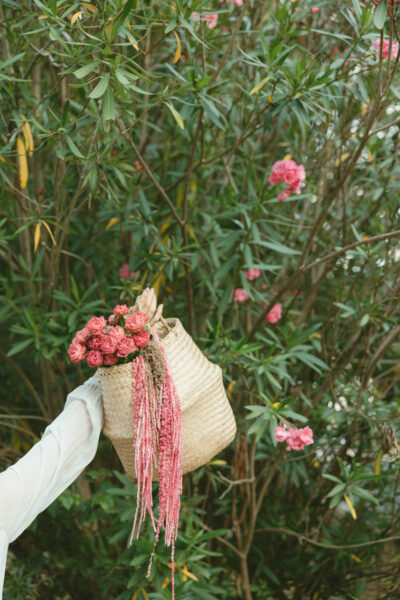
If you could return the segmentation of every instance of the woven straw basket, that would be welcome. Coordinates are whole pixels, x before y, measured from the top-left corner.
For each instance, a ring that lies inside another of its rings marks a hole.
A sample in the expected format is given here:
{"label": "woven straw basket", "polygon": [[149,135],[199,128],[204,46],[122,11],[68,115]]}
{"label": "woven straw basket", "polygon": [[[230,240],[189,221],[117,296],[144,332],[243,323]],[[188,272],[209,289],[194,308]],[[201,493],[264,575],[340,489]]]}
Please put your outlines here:
{"label": "woven straw basket", "polygon": [[[165,349],[181,405],[183,437],[183,473],[190,472],[206,463],[231,443],[236,434],[236,425],[234,416],[224,389],[221,368],[217,365],[210,362],[201,352],[192,339],[187,333],[178,319],[165,319],[164,324],[158,323],[155,329]],[[132,417],[132,364],[128,363],[108,368],[101,368],[97,371],[101,378],[104,412],[104,434],[111,440],[128,475],[135,477]]]}

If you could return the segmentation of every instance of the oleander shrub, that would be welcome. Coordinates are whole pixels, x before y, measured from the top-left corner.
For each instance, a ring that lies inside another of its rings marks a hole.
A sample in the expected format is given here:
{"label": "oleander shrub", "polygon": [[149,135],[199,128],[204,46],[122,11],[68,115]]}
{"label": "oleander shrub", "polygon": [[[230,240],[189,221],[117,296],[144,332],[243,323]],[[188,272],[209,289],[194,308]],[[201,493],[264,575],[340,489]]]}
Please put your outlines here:
{"label": "oleander shrub", "polygon": [[[176,553],[176,598],[206,600],[395,599],[399,598],[399,476],[395,433],[400,401],[399,322],[399,123],[400,96],[397,5],[395,1],[253,0],[109,0],[90,3],[65,0],[4,1],[0,2],[0,287],[1,363],[0,468],[6,468],[28,450],[63,407],[67,394],[93,373],[68,361],[67,349],[74,333],[92,316],[111,309],[117,302],[130,304],[146,285],[154,286],[166,316],[178,316],[209,358],[223,367],[226,388],[237,419],[239,433],[230,447],[207,465],[185,477],[180,529]],[[154,537],[150,529],[129,548],[128,541],[135,504],[135,485],[127,480],[109,442],[103,436],[94,463],[10,548],[4,596],[8,600],[35,598],[132,600],[171,598],[169,550],[158,544],[150,581],[145,575]],[[290,450],[275,438],[276,427],[312,428],[314,441],[302,450]]]}

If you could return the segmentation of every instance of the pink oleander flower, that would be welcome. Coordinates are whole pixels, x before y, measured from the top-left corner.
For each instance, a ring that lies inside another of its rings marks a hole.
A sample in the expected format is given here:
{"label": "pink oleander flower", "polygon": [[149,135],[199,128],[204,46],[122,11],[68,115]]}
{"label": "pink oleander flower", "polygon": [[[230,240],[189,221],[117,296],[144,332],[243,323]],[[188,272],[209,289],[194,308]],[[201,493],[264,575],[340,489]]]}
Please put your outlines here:
{"label": "pink oleander flower", "polygon": [[266,317],[266,320],[270,323],[275,323],[279,321],[282,315],[282,304],[275,304]]}
{"label": "pink oleander flower", "polygon": [[136,351],[137,348],[135,342],[132,338],[128,337],[123,338],[118,340],[117,349],[118,349],[117,356],[120,357],[126,357],[130,354]]}
{"label": "pink oleander flower", "polygon": [[111,366],[117,363],[118,359],[117,355],[113,354],[107,354],[103,356],[103,364],[106,365]]}
{"label": "pink oleander flower", "polygon": [[78,331],[75,336],[74,341],[81,344],[85,344],[90,337],[91,335],[91,331],[86,327],[84,327],[84,328]]}
{"label": "pink oleander flower", "polygon": [[[210,14],[207,14],[201,15],[200,19],[207,22],[207,26],[210,30],[216,27],[218,20],[218,14],[214,13]],[[195,11],[192,14],[194,21],[198,21],[199,19],[199,13]]]}
{"label": "pink oleander flower", "polygon": [[301,429],[297,429],[293,427],[287,429],[285,424],[285,426],[277,426],[275,432],[275,438],[279,442],[287,441],[286,450],[290,451],[293,450],[298,451],[303,450],[305,446],[313,444],[313,434],[312,429],[308,426]]}
{"label": "pink oleander flower", "polygon": [[133,313],[128,315],[125,320],[125,327],[129,330],[135,332],[141,330],[149,318],[147,314],[140,311],[136,311]]}
{"label": "pink oleander flower", "polygon": [[136,345],[140,348],[144,348],[148,344],[150,340],[150,337],[149,333],[145,330],[141,330],[143,331],[135,332],[133,334],[133,338]]}
{"label": "pink oleander flower", "polygon": [[249,299],[249,295],[248,294],[244,289],[240,288],[237,288],[231,292],[233,293],[231,294],[232,298],[235,302],[242,303]]}
{"label": "pink oleander flower", "polygon": [[[235,6],[241,7],[243,4],[243,0],[224,0],[228,3],[231,3],[237,5]],[[221,3],[225,1],[223,0],[219,0]]]}
{"label": "pink oleander flower", "polygon": [[110,334],[104,335],[103,333],[101,341],[101,346],[100,348],[103,354],[112,354],[117,351],[117,346],[118,342],[117,338],[113,336]]}
{"label": "pink oleander flower", "polygon": [[102,353],[98,350],[92,350],[88,353],[87,358],[87,362],[89,367],[98,367],[102,365],[103,363],[103,357]]}
{"label": "pink oleander flower", "polygon": [[117,320],[117,316],[113,314],[111,314],[108,318],[108,323],[111,325],[113,325],[114,321]]}
{"label": "pink oleander flower", "polygon": [[110,333],[111,336],[118,340],[124,338],[125,336],[125,332],[123,327],[119,326],[115,326],[111,328]]}
{"label": "pink oleander flower", "polygon": [[311,7],[310,11],[311,13],[315,13],[319,11],[321,9],[318,7]]}
{"label": "pink oleander flower", "polygon": [[88,348],[92,350],[99,350],[101,349],[102,341],[102,335],[97,335],[90,338],[87,343]]}
{"label": "pink oleander flower", "polygon": [[277,198],[278,202],[282,202],[287,199],[291,195],[291,191],[290,188],[286,188],[280,192]]}
{"label": "pink oleander flower", "polygon": [[275,434],[274,435],[275,439],[279,442],[282,442],[286,440],[289,436],[289,432],[286,428],[286,426],[277,426],[275,430]]}
{"label": "pink oleander flower", "polygon": [[252,269],[248,269],[245,273],[245,277],[249,280],[251,281],[259,277],[260,275],[260,271],[258,268],[254,268]]}
{"label": "pink oleander flower", "polygon": [[300,194],[302,183],[304,182],[306,175],[305,169],[303,165],[297,165],[293,160],[290,159],[286,160],[277,160],[272,167],[270,176],[268,178],[268,182],[272,185],[276,185],[281,182],[286,184],[290,187],[284,190],[279,194],[278,199],[279,201],[283,201],[289,197],[293,193]]}
{"label": "pink oleander flower", "polygon": [[128,307],[125,303],[124,305],[116,305],[113,310],[114,314],[118,316],[122,316],[128,313]]}
{"label": "pink oleander flower", "polygon": [[124,263],[120,269],[119,271],[119,275],[121,279],[130,280],[134,280],[138,273],[136,271],[132,270],[129,269],[128,263]]}
{"label": "pink oleander flower", "polygon": [[310,427],[306,427],[302,429],[295,429],[293,428],[289,430],[289,435],[287,439],[287,451],[293,450],[297,451],[305,449],[304,447],[313,443],[313,433]]}
{"label": "pink oleander flower", "polygon": [[[382,43],[382,56],[385,60],[389,58],[389,48],[390,44],[389,40],[384,39]],[[399,43],[393,39],[391,50],[391,57],[392,59],[396,58],[399,51]],[[373,46],[376,51],[377,56],[379,59],[380,51],[380,39],[376,39]]]}
{"label": "pink oleander flower", "polygon": [[71,362],[79,362],[83,360],[85,356],[86,351],[86,347],[83,345],[75,341],[71,343],[69,347],[68,352]]}
{"label": "pink oleander flower", "polygon": [[106,325],[106,321],[104,317],[100,316],[101,317],[92,317],[89,321],[86,326],[90,331],[90,332],[94,334],[98,334],[102,332]]}

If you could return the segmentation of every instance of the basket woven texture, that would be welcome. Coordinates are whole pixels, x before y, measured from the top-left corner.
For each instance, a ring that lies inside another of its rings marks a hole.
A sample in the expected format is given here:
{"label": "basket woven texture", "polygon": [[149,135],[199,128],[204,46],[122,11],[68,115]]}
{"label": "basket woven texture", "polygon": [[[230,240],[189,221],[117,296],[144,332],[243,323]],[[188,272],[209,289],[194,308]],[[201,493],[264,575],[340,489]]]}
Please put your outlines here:
{"label": "basket woven texture", "polygon": [[[183,472],[187,473],[203,465],[230,444],[236,433],[236,425],[234,416],[223,386],[222,370],[219,366],[210,362],[201,352],[178,319],[166,319],[167,327],[160,323],[154,327],[165,349],[181,405],[182,413],[183,445]],[[101,380],[104,412],[104,434],[111,440],[128,475],[135,478],[133,433],[132,422],[132,362],[108,368],[100,368],[98,372]]]}

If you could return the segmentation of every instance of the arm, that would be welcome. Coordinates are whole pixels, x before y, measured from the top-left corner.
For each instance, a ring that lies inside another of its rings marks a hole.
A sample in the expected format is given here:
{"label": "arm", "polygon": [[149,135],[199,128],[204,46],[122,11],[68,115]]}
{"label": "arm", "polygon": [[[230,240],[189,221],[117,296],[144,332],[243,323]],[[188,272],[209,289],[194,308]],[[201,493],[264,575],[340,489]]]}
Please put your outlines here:
{"label": "arm", "polygon": [[78,476],[91,461],[96,453],[99,437],[103,422],[100,381],[92,377],[68,395],[64,410],[46,429],[41,440],[24,456],[15,464],[0,474],[0,598],[2,587],[8,543],[12,542],[27,528],[40,512],[47,508]]}

